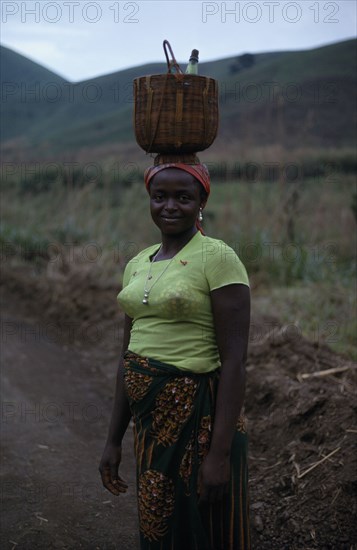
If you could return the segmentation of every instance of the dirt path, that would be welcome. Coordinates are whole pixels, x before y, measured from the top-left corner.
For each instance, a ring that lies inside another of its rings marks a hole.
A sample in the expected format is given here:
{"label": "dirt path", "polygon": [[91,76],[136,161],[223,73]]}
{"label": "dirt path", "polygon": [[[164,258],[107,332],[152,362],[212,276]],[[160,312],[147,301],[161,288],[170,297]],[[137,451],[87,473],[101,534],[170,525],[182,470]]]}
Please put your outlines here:
{"label": "dirt path", "polygon": [[[98,465],[107,431],[121,337],[120,317],[115,302],[116,289],[97,286],[94,279],[86,280],[81,271],[62,279],[36,275],[31,278],[22,270],[9,270],[3,277],[1,355],[2,397],[2,513],[1,548],[7,550],[37,549],[138,550],[138,536],[132,436],[130,429],[125,440],[122,474],[131,487],[126,495],[116,498],[102,488],[98,471]],[[357,528],[355,520],[357,509],[357,465],[356,446],[357,424],[356,365],[318,342],[310,342],[281,326],[275,319],[260,318],[255,311],[252,321],[260,336],[250,343],[246,405],[250,440],[249,456],[252,536],[254,550],[357,550]],[[336,373],[320,377],[310,375],[331,368],[339,369]]]}
{"label": "dirt path", "polygon": [[102,488],[97,469],[107,430],[111,396],[107,391],[113,380],[103,379],[103,373],[87,353],[55,342],[43,330],[45,326],[13,315],[2,317],[2,443],[2,518],[1,549],[8,549],[106,549],[133,550],[137,548],[137,524],[131,431],[128,432],[123,461],[123,474],[131,488],[126,495],[115,498]]}

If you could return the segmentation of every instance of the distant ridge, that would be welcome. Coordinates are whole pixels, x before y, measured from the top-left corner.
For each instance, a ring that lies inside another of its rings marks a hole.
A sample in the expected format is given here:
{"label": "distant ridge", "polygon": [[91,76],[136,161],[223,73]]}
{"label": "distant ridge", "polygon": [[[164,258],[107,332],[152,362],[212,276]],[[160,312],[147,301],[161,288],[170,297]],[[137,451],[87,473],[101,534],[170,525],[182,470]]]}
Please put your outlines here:
{"label": "distant ridge", "polygon": [[36,82],[34,81],[47,82],[51,81],[56,82],[67,82],[65,78],[63,78],[54,72],[18,53],[4,46],[0,46],[1,64],[1,81],[6,82],[13,81],[17,82],[20,75],[24,82]]}
{"label": "distant ridge", "polygon": [[[220,88],[220,137],[239,142],[246,139],[248,144],[262,145],[283,142],[289,148],[297,147],[303,140],[304,146],[324,147],[329,146],[340,147],[355,144],[356,40],[348,40],[310,50],[263,53],[248,57],[238,56],[200,64],[199,73],[218,79]],[[2,120],[1,139],[5,151],[15,151],[17,147],[45,155],[75,154],[77,150],[115,143],[135,143],[132,121],[133,108],[132,83],[135,77],[166,72],[166,65],[162,63],[147,64],[76,83],[70,83],[55,73],[2,46],[1,51]]]}

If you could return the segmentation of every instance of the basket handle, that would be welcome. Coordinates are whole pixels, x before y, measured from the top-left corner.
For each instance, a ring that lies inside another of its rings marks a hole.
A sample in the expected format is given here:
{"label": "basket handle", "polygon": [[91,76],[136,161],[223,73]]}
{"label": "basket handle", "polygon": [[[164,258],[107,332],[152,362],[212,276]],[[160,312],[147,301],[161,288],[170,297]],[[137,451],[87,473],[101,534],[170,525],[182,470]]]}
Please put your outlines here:
{"label": "basket handle", "polygon": [[[163,47],[167,62],[168,68],[168,73],[170,73],[172,67],[175,67],[177,73],[183,74],[183,72],[177,62],[171,47],[170,43],[166,40],[164,40],[163,43]],[[169,50],[171,57],[171,61],[170,59],[167,50]]]}

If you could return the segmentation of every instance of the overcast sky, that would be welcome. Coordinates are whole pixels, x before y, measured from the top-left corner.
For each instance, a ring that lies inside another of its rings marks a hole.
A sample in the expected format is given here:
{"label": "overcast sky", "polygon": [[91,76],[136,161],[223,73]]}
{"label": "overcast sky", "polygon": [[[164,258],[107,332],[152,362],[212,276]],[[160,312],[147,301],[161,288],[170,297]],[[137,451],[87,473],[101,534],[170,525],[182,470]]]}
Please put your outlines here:
{"label": "overcast sky", "polygon": [[1,1],[1,40],[3,44],[58,73],[71,81],[77,81],[154,61],[165,61],[162,45],[164,39],[169,40],[178,61],[186,62],[193,48],[200,50],[200,61],[207,61],[249,52],[255,53],[269,51],[306,49],[356,37],[356,0],[343,0],[333,1],[317,0],[284,1],[273,0],[225,2],[204,2],[200,0],[160,1],[154,0],[122,1],[108,0],[20,1]]}

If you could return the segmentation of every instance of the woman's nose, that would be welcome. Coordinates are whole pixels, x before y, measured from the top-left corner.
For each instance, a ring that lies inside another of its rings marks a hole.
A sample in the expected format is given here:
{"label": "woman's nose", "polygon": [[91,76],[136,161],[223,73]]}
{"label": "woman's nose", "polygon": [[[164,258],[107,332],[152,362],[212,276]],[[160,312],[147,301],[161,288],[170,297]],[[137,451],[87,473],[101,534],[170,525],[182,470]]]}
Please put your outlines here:
{"label": "woman's nose", "polygon": [[172,198],[168,198],[166,202],[165,207],[166,210],[171,211],[176,210],[177,206],[176,205],[176,201]]}

